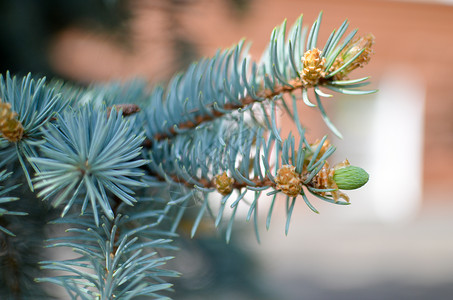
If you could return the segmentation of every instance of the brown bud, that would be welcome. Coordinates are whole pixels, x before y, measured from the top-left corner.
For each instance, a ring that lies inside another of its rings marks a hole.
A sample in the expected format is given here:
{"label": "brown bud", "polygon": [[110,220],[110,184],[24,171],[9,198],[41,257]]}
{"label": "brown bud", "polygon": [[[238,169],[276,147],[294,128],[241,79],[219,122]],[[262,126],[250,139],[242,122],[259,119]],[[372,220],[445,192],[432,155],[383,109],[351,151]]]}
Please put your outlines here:
{"label": "brown bud", "polygon": [[229,177],[226,173],[227,172],[222,172],[224,173],[215,176],[214,180],[214,184],[218,192],[223,195],[227,195],[231,193],[233,189],[234,179]]}
{"label": "brown bud", "polygon": [[276,185],[276,189],[280,190],[287,195],[291,197],[295,197],[301,193],[302,187],[302,182],[301,178],[299,174],[295,172],[295,166],[289,165],[284,165],[277,171],[277,175],[275,178]]}
{"label": "brown bud", "polygon": [[1,136],[11,142],[17,142],[22,139],[24,129],[20,121],[16,120],[17,113],[13,112],[9,103],[4,103],[0,101],[0,132]]}
{"label": "brown bud", "polygon": [[370,60],[373,53],[372,47],[375,39],[371,33],[364,36],[356,39],[350,42],[343,50],[337,58],[330,70],[332,72],[341,67],[350,60],[361,51],[363,51],[355,60],[344,69],[335,75],[334,78],[336,80],[341,80],[345,78],[348,74],[354,70],[367,64]]}
{"label": "brown bud", "polygon": [[122,110],[122,115],[124,116],[128,116],[136,113],[140,111],[141,110],[139,106],[135,104],[117,104],[112,107],[108,107],[107,110],[107,115],[109,118],[112,108],[115,108],[117,112],[118,111]]}
{"label": "brown bud", "polygon": [[320,78],[324,76],[324,66],[326,59],[321,56],[321,51],[316,48],[305,52],[302,58],[303,66],[302,75],[302,79],[305,84],[312,85],[316,85]]}
{"label": "brown bud", "polygon": [[[326,139],[321,147],[320,152],[319,151],[318,157],[320,157],[328,150],[331,145],[330,141],[327,139]],[[319,145],[321,141],[318,139],[312,144],[310,144],[310,146],[313,151],[318,148]]]}

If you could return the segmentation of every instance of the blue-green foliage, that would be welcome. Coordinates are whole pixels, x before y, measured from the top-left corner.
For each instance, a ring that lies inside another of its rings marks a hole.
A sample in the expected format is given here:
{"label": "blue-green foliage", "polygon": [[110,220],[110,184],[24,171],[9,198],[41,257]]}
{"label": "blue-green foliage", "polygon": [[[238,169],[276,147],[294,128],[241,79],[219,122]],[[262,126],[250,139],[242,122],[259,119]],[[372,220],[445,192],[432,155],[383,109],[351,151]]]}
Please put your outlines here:
{"label": "blue-green foliage", "polygon": [[[30,187],[32,188],[26,164],[23,159],[23,156],[29,157],[37,155],[35,147],[40,141],[42,134],[40,129],[57,113],[63,109],[66,105],[66,100],[61,98],[59,94],[53,89],[47,87],[45,78],[34,80],[30,74],[19,81],[16,77],[11,78],[8,72],[5,79],[0,73],[0,98],[4,102],[11,104],[11,109],[19,115],[18,119],[21,123],[24,129],[23,139],[11,147],[7,147],[3,152],[7,154],[5,159],[0,162],[0,167],[8,162],[16,155],[21,164]],[[16,151],[9,151],[13,149]]]}
{"label": "blue-green foliage", "polygon": [[[311,149],[309,144],[304,138],[304,131],[300,125],[299,130],[300,142],[296,145],[295,137],[291,134],[284,140],[261,127],[254,127],[244,121],[241,114],[234,122],[224,122],[217,120],[195,131],[190,135],[180,134],[173,139],[171,144],[166,140],[154,143],[150,150],[145,151],[144,155],[150,160],[149,167],[156,176],[154,181],[159,182],[164,179],[170,186],[178,186],[182,189],[186,186],[191,186],[195,189],[194,193],[202,194],[203,204],[200,210],[192,231],[193,236],[205,211],[212,211],[208,194],[217,193],[213,185],[206,186],[214,176],[227,171],[237,184],[243,187],[239,193],[226,195],[222,198],[215,223],[216,227],[220,225],[225,207],[229,206],[233,211],[232,219],[239,203],[244,202],[246,195],[252,194],[252,201],[247,217],[247,222],[253,216],[257,236],[258,238],[257,205],[261,193],[272,188],[277,170],[283,165],[292,164],[297,167],[297,172],[301,173],[304,162],[308,158],[307,172],[309,172],[306,184],[316,175],[323,166],[325,161],[336,149],[331,146],[324,154],[318,155],[326,137],[324,137],[316,149]],[[191,201],[192,197],[182,197],[178,192],[170,195],[172,205],[177,203],[182,210]],[[318,194],[328,190],[316,190],[307,185],[307,190],[321,199],[331,203],[343,205],[348,203],[340,201],[336,202],[329,198]],[[227,226],[227,240],[229,240],[233,222],[231,218]],[[303,191],[302,196],[311,210],[318,212],[309,202]],[[272,204],[276,196],[281,191],[273,190],[267,195],[273,195]],[[287,233],[292,210],[288,210]],[[271,205],[268,214],[268,227],[273,206]],[[307,150],[311,155],[304,157]],[[257,186],[257,182],[265,183]]]}
{"label": "blue-green foliage", "polygon": [[[0,99],[11,104],[25,130],[23,139],[15,144],[0,138],[0,166],[11,167],[19,161],[24,171],[23,181],[38,190],[37,196],[52,203],[62,215],[53,223],[70,225],[69,235],[49,240],[52,247],[71,247],[79,256],[72,260],[43,262],[44,269],[70,272],[40,279],[63,286],[73,299],[130,299],[141,294],[159,298],[159,292],[170,287],[162,278],[176,276],[175,272],[166,271],[161,267],[170,256],[159,257],[149,249],[160,248],[169,250],[179,224],[191,202],[201,202],[191,233],[193,237],[206,213],[213,215],[215,227],[221,226],[225,210],[232,209],[230,219],[225,222],[226,236],[229,241],[239,205],[249,205],[246,221],[253,219],[256,235],[259,240],[258,208],[263,206],[259,200],[263,193],[272,197],[265,224],[269,227],[276,197],[283,192],[276,188],[275,177],[280,166],[292,164],[299,175],[306,171],[300,196],[311,211],[318,212],[306,196],[309,192],[322,200],[337,204],[349,204],[325,195],[330,189],[317,189],[307,183],[319,173],[327,158],[335,151],[334,147],[321,151],[325,137],[314,150],[304,135],[305,129],[297,110],[300,99],[308,106],[317,106],[325,122],[335,134],[340,135],[327,116],[320,98],[333,96],[322,91],[320,87],[346,94],[364,94],[372,92],[358,90],[367,79],[332,81],[335,72],[329,68],[355,34],[354,30],[342,40],[349,23],[345,22],[329,38],[322,51],[327,65],[324,79],[314,86],[304,85],[301,77],[302,57],[305,51],[316,47],[321,18],[321,14],[309,31],[303,29],[301,16],[286,36],[286,21],[272,32],[268,48],[258,62],[251,60],[244,42],[191,65],[186,72],[172,78],[167,87],[157,87],[149,92],[144,82],[135,81],[125,85],[115,84],[79,88],[59,83],[46,84],[44,79],[33,80],[30,74],[22,79],[0,76]],[[290,133],[286,139],[282,137],[277,118],[279,106],[288,112],[297,126],[297,136]],[[213,179],[225,171],[234,181],[233,191],[216,199],[213,195],[218,194]],[[136,103],[142,110],[131,116],[123,116],[113,105]],[[286,196],[287,232],[297,197]],[[7,195],[16,185],[0,190],[0,195]],[[316,104],[310,100],[308,90],[313,90]],[[31,168],[36,172],[33,181],[27,170]],[[9,202],[17,199],[6,196],[0,202]],[[1,231],[12,234],[7,228],[0,227]]]}
{"label": "blue-green foliage", "polygon": [[159,223],[152,223],[145,226],[136,227],[135,220],[119,214],[111,221],[103,217],[101,226],[94,225],[92,216],[83,217],[74,215],[59,219],[54,223],[65,224],[71,224],[71,228],[66,230],[72,235],[50,240],[50,247],[70,247],[79,256],[65,261],[42,261],[43,269],[68,272],[73,275],[59,275],[49,278],[40,278],[39,281],[51,282],[64,287],[72,299],[81,299],[85,300],[98,299],[131,299],[137,296],[144,295],[155,298],[162,298],[160,292],[169,288],[171,284],[166,283],[161,277],[173,277],[179,275],[174,271],[166,271],[161,268],[171,257],[158,255],[155,249],[173,249],[169,244],[171,240],[164,238],[156,238],[157,234],[153,230]]}
{"label": "blue-green foliage", "polygon": [[[322,13],[311,29],[305,48],[306,33],[302,28],[302,17],[299,18],[286,37],[286,21],[280,26],[275,28],[272,33],[270,42],[259,63],[253,62],[248,55],[248,47],[244,46],[244,41],[229,49],[222,51],[218,51],[214,57],[203,59],[191,65],[185,73],[176,75],[171,81],[166,89],[160,87],[155,89],[150,98],[151,105],[145,109],[147,117],[146,131],[149,138],[153,138],[160,135],[171,136],[176,133],[180,133],[191,129],[180,125],[193,124],[199,124],[199,117],[203,120],[212,119],[219,115],[230,114],[238,109],[247,110],[256,103],[267,106],[269,100],[282,99],[281,103],[289,112],[288,105],[281,95],[288,89],[275,89],[279,87],[294,88],[290,81],[300,79],[302,66],[301,58],[306,50],[314,49],[317,45],[317,39]],[[366,77],[352,81],[325,81],[313,87],[317,104],[312,104],[308,98],[307,87],[301,88],[304,101],[308,106],[318,106],[324,120],[334,133],[341,136],[339,132],[330,121],[321,103],[320,97],[333,97],[321,91],[320,85],[333,91],[348,94],[372,94],[376,90],[362,91],[355,88],[365,85]],[[346,45],[350,42],[358,30],[352,31],[342,42],[341,40],[349,24],[345,21],[337,32],[334,31],[324,47],[322,54],[326,58],[328,66],[332,64]],[[337,71],[330,72],[330,67],[326,67],[326,78],[332,77]],[[345,63],[342,69],[351,64],[357,56]],[[264,89],[271,93],[271,99],[263,93]]]}
{"label": "blue-green foliage", "polygon": [[24,128],[24,134],[26,138],[23,141],[27,143],[41,139],[40,128],[45,124],[58,112],[66,106],[65,99],[61,99],[60,95],[53,89],[46,86],[46,78],[41,78],[36,80],[29,74],[20,81],[15,77],[12,78],[8,72],[5,78],[0,74],[0,96],[3,101],[11,104],[11,109],[17,113],[19,117],[18,119]]}
{"label": "blue-green foliage", "polygon": [[108,192],[131,206],[137,200],[131,195],[135,192],[130,188],[144,185],[136,179],[145,174],[137,168],[147,163],[142,159],[137,159],[140,153],[143,136],[136,136],[133,132],[127,121],[122,118],[121,110],[118,114],[114,109],[108,117],[105,109],[98,111],[87,105],[83,107],[78,111],[69,111],[57,116],[56,122],[47,126],[43,132],[46,143],[40,145],[40,157],[33,157],[29,159],[36,165],[38,175],[35,180],[35,188],[42,189],[38,194],[46,199],[54,197],[55,206],[65,202],[65,207],[62,213],[63,217],[79,196],[85,197],[82,207],[82,214],[90,201],[96,224],[99,224],[98,206],[109,219],[114,219],[114,214],[110,206]]}

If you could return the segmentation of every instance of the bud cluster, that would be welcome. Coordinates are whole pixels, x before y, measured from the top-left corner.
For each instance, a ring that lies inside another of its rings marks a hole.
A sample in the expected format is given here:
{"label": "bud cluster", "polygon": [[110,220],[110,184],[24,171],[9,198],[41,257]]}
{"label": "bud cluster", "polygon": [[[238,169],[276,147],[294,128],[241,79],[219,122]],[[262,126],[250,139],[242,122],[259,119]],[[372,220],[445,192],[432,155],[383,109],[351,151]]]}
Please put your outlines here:
{"label": "bud cluster", "polygon": [[[349,202],[349,197],[338,190],[350,190],[359,188],[367,182],[369,177],[368,173],[361,168],[349,164],[348,159],[331,168],[326,160],[322,168],[306,185],[315,189],[330,190],[325,192],[319,192],[321,196],[331,195],[335,202],[341,198]],[[309,164],[312,159],[314,153],[310,149],[306,149],[302,170],[300,174],[295,171],[295,166],[291,165],[284,165],[278,170],[275,179],[276,184],[275,189],[279,190],[291,197],[295,197],[301,193],[304,183],[311,174],[307,169]],[[331,146],[330,142],[326,138],[320,148],[314,163],[319,162],[319,160]],[[309,144],[311,149],[316,149],[320,146],[321,141],[317,140],[313,144]]]}
{"label": "bud cluster", "polygon": [[349,202],[349,197],[344,193],[339,191],[340,189],[345,190],[350,190],[357,189],[364,185],[368,181],[369,177],[368,173],[361,168],[355,166],[351,166],[347,159],[343,162],[336,165],[331,169],[326,161],[320,172],[316,175],[314,177],[309,184],[311,186],[318,189],[333,189],[333,191],[327,192],[323,192],[319,193],[324,197],[329,192],[336,202],[341,198]]}

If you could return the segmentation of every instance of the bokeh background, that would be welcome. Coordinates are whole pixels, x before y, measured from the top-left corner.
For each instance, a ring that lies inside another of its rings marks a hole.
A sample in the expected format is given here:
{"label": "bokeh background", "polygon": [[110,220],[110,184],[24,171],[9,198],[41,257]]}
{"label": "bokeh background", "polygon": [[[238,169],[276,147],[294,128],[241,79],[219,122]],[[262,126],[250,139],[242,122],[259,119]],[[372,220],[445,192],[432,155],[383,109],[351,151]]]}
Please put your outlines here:
{"label": "bokeh background", "polygon": [[[181,252],[174,264],[185,276],[176,282],[176,299],[453,299],[453,196],[450,190],[453,186],[453,95],[453,2],[447,1],[326,0],[312,1],[298,0],[65,0],[2,0],[0,4],[0,71],[18,74],[32,73],[65,79],[81,85],[137,78],[145,79],[151,86],[163,82],[197,58],[213,55],[217,49],[231,46],[242,38],[252,42],[251,54],[258,60],[267,43],[272,29],[286,18],[291,25],[302,12],[305,24],[310,26],[321,10],[324,14],[320,34],[320,44],[347,18],[352,28],[359,28],[359,34],[373,33],[376,38],[373,57],[369,65],[355,72],[352,76],[370,75],[378,94],[366,96],[336,96],[335,100],[326,102],[328,113],[345,137],[341,141],[329,133],[316,109],[300,108],[304,124],[309,128],[308,135],[313,140],[327,134],[338,150],[333,159],[339,162],[346,158],[353,164],[363,166],[370,174],[370,182],[360,190],[349,193],[353,205],[342,207],[313,202],[321,214],[316,216],[302,203],[297,203],[288,236],[284,236],[285,218],[283,205],[275,208],[270,231],[264,229],[265,215],[262,216],[261,244],[257,245],[251,224],[237,225],[233,243],[227,246],[219,235],[209,230],[202,231],[196,240],[182,239]],[[280,121],[285,131],[295,130],[283,114]]]}

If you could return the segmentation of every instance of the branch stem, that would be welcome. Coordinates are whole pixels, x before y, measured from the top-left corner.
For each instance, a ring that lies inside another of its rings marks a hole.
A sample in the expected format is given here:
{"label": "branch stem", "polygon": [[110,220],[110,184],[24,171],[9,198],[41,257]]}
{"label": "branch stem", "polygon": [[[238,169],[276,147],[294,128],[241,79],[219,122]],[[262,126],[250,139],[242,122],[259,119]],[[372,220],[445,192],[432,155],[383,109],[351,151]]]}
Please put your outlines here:
{"label": "branch stem", "polygon": [[[276,96],[287,93],[291,93],[298,89],[307,88],[308,86],[302,82],[299,78],[289,81],[289,85],[278,85],[273,88],[273,90],[269,89],[265,89],[257,93],[257,98],[271,99]],[[201,124],[205,122],[210,121],[223,116],[225,113],[215,110],[209,115],[202,115],[196,116],[194,121],[188,121],[178,124],[174,124],[180,129],[185,129],[194,128]],[[239,100],[240,104],[231,103],[227,103],[222,109],[231,111],[247,107],[249,105],[260,101],[250,95],[248,95],[243,98]],[[154,140],[157,141],[162,140],[168,138],[177,134],[176,130],[173,127],[169,130],[171,134],[162,133],[154,135]],[[145,139],[144,145],[145,147],[150,145],[151,141]]]}

